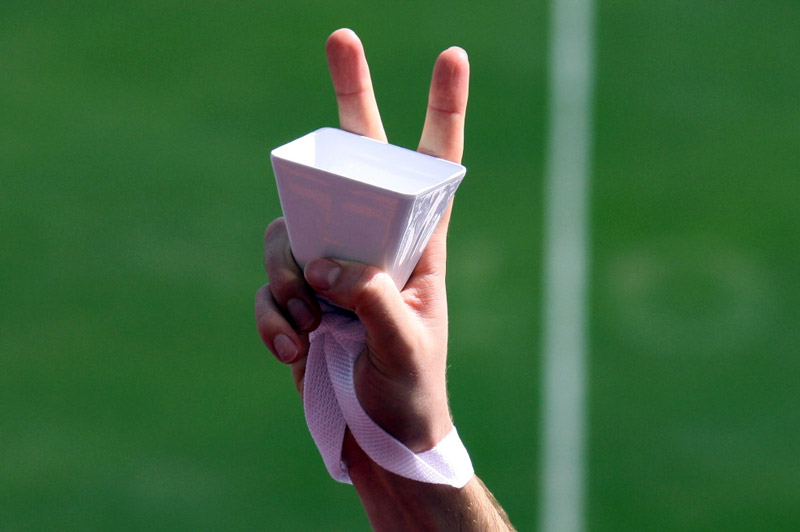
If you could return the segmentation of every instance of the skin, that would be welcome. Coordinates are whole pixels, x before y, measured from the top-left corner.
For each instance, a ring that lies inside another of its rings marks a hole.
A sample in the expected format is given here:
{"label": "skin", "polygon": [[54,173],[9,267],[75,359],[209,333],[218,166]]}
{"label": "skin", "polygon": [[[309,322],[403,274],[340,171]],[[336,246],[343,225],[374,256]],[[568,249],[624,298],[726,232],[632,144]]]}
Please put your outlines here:
{"label": "skin", "polygon": [[[277,218],[265,232],[265,264],[270,283],[260,288],[256,296],[256,323],[263,342],[281,362],[290,366],[295,385],[302,394],[309,333],[319,325],[320,315],[316,294],[356,313],[367,331],[367,345],[355,366],[355,385],[359,401],[373,420],[417,453],[435,446],[452,428],[446,385],[447,331],[447,308],[445,284],[446,239],[452,204],[442,219],[405,287],[399,292],[388,274],[368,265],[329,258],[312,259],[302,272],[292,256],[284,221]],[[387,472],[370,460],[348,432],[343,445],[343,458],[373,528],[379,531],[453,530],[476,531],[513,531],[503,510],[476,476],[462,489],[416,482]],[[440,54],[434,66],[427,110],[418,151],[460,163],[463,151],[465,115],[468,97],[469,65],[466,51],[453,46]],[[326,53],[338,107],[341,129],[387,141],[374,95],[369,69],[361,42],[352,30],[340,29],[327,38]]]}

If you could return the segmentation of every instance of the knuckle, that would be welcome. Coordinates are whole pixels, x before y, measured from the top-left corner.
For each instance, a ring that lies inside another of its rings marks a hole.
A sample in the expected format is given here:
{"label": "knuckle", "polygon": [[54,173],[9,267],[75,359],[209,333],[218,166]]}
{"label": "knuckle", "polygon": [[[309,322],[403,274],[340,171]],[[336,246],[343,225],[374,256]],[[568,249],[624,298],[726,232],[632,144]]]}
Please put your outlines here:
{"label": "knuckle", "polygon": [[256,328],[263,342],[269,345],[271,340],[279,331],[283,329],[285,320],[280,312],[278,312],[271,300],[271,296],[265,295],[266,296],[257,300],[255,311]]}
{"label": "knuckle", "polygon": [[254,305],[254,309],[257,318],[263,310],[263,308],[266,302],[271,296],[270,288],[269,284],[264,284],[256,291]]}
{"label": "knuckle", "polygon": [[391,282],[387,274],[376,268],[370,266],[366,266],[359,271],[355,281],[351,286],[350,291],[350,298],[357,313],[360,311],[370,311],[382,302],[388,288],[387,281]]}
{"label": "knuckle", "polygon": [[294,260],[290,249],[283,218],[278,218],[269,225],[265,232],[265,254],[264,261],[266,273],[270,283],[269,288],[276,301],[283,306],[294,294],[303,293],[305,285],[302,273]]}
{"label": "knuckle", "polygon": [[300,282],[297,276],[288,269],[284,268],[280,268],[271,271],[267,274],[270,280],[270,291],[275,300],[280,304],[284,305],[292,296],[300,291]]}
{"label": "knuckle", "polygon": [[280,234],[285,233],[286,229],[285,220],[283,217],[279,217],[270,223],[265,230],[264,239],[267,244],[272,241]]}

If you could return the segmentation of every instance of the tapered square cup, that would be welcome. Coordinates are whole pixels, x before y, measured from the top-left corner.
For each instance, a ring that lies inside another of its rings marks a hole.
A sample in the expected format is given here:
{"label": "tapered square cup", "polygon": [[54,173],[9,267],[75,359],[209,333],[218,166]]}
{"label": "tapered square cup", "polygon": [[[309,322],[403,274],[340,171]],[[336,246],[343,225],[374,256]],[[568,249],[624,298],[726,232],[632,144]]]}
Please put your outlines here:
{"label": "tapered square cup", "polygon": [[271,151],[271,160],[294,258],[302,268],[313,258],[330,257],[367,263],[386,271],[400,289],[404,286],[466,172],[462,165],[334,128],[322,128]]}

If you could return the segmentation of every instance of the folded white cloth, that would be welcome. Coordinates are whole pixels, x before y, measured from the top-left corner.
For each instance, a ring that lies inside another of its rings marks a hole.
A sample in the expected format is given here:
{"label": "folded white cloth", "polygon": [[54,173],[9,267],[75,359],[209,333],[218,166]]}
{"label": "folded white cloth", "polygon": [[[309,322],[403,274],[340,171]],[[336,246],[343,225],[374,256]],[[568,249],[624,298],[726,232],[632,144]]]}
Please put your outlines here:
{"label": "folded white cloth", "polygon": [[323,313],[321,324],[310,336],[310,345],[304,381],[304,407],[308,427],[330,474],[337,481],[350,483],[348,471],[341,459],[342,445],[346,427],[349,427],[358,444],[372,460],[385,469],[401,476],[418,481],[462,487],[471,479],[474,473],[469,456],[454,427],[448,435],[432,449],[421,453],[413,452],[375,423],[366,413],[358,400],[354,387],[353,370],[356,361],[367,343],[364,327],[355,315],[325,302],[321,302]]}

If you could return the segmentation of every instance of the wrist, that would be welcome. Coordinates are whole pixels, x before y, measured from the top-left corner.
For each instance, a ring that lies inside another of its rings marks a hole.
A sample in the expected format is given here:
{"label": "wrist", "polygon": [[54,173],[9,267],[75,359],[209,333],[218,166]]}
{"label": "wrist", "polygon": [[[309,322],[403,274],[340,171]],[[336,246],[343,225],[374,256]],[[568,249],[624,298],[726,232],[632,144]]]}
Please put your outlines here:
{"label": "wrist", "polygon": [[468,532],[514,532],[506,514],[478,477],[473,476],[467,484],[460,488],[439,484],[423,483],[399,476],[382,468],[374,462],[360,449],[348,430],[344,441],[343,456],[350,469],[350,477],[372,526],[376,532],[419,532],[449,530],[462,530]]}
{"label": "wrist", "polygon": [[470,490],[469,485],[460,488],[444,485],[419,482],[397,475],[381,467],[367,456],[360,448],[348,430],[343,445],[343,458],[349,469],[350,478],[373,528],[377,532],[402,531],[406,532],[434,530],[448,530],[452,528],[446,519],[457,512],[457,508],[470,506],[464,495]]}

